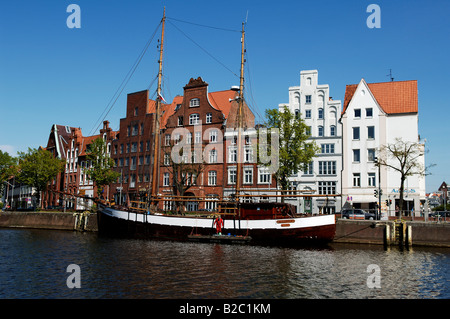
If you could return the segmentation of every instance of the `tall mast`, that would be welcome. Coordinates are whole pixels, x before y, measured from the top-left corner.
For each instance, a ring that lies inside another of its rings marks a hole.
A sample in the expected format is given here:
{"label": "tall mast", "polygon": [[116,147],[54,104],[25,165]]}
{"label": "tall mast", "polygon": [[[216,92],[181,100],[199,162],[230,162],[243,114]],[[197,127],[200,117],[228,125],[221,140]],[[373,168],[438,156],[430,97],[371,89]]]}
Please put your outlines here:
{"label": "tall mast", "polygon": [[[241,165],[242,159],[242,126],[243,128],[242,121],[242,112],[244,100],[244,66],[245,58],[244,60],[245,44],[245,32],[244,27],[245,23],[242,23],[242,27],[241,50],[241,61],[240,78],[240,82],[238,104],[238,136],[237,163],[236,186],[236,195],[239,195],[240,189],[240,184],[242,172]],[[235,198],[239,199],[238,197]]]}
{"label": "tall mast", "polygon": [[158,181],[159,181],[158,176],[159,160],[159,156],[160,124],[160,117],[162,98],[161,92],[162,80],[162,73],[163,51],[164,40],[165,18],[165,6],[164,8],[162,23],[162,31],[161,38],[159,63],[158,82],[157,93],[155,114],[154,137],[154,157],[153,162],[152,185],[152,199],[155,199],[157,195]]}

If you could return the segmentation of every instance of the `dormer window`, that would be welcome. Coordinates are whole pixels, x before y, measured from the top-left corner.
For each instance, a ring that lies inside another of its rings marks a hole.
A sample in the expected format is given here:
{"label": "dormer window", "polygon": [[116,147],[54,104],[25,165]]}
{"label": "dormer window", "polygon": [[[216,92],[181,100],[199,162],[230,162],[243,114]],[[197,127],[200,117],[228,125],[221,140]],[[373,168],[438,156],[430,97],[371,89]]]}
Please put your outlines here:
{"label": "dormer window", "polygon": [[200,105],[200,101],[199,98],[193,98],[195,99],[191,99],[190,102],[190,107],[198,107]]}

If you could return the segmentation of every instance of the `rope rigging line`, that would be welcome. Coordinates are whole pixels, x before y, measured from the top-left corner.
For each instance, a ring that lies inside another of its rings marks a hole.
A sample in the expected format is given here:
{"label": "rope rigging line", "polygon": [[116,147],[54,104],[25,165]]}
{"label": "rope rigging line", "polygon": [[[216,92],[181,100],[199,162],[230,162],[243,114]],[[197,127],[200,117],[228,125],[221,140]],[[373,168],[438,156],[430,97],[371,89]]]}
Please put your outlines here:
{"label": "rope rigging line", "polygon": [[224,31],[233,32],[242,32],[239,30],[230,29],[224,28],[211,26],[195,23],[186,21],[173,18],[167,17],[165,18],[168,19],[184,23],[198,26],[208,28]]}
{"label": "rope rigging line", "polygon": [[166,21],[168,22],[173,26],[188,39],[192,42],[203,51],[218,63],[230,72],[235,76],[239,78],[239,75],[238,75],[223,63],[220,61],[205,49],[199,44],[190,37],[184,32],[180,29],[174,24],[170,21]]}
{"label": "rope rigging line", "polygon": [[[133,65],[112,97],[105,109],[100,116],[94,126],[89,135],[93,135],[97,131],[104,120],[112,109],[115,104],[120,96],[139,65],[143,58],[146,52],[157,32],[162,22],[160,22],[156,28],[150,39],[147,42]],[[114,102],[111,104],[112,100]]]}

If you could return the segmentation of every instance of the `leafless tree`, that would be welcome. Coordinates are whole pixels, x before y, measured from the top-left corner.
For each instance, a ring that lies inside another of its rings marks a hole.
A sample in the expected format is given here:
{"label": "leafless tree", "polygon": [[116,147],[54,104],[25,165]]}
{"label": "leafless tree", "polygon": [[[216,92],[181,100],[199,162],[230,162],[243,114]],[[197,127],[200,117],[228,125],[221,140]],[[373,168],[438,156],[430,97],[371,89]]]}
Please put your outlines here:
{"label": "leafless tree", "polygon": [[424,144],[417,142],[404,141],[400,138],[396,138],[394,143],[381,146],[379,150],[379,156],[376,162],[376,166],[385,166],[392,169],[400,174],[400,183],[399,192],[400,196],[399,203],[399,208],[401,212],[404,207],[404,184],[407,177],[415,175],[423,176],[428,175],[428,171],[431,166],[425,167],[424,162],[420,159],[425,153],[425,149]]}

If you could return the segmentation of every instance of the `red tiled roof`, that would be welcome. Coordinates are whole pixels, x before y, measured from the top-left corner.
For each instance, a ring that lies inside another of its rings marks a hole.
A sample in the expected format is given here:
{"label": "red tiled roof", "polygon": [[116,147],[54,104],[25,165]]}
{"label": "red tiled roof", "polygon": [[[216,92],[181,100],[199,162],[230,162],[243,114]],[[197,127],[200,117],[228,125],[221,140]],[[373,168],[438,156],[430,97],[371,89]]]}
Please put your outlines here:
{"label": "red tiled roof", "polygon": [[[234,99],[238,93],[232,90],[226,90],[224,91],[220,91],[208,93],[208,98],[211,106],[220,111],[224,114],[225,118],[228,118],[232,103],[230,103],[229,99]],[[162,104],[162,109],[161,128],[164,128],[166,124],[169,117],[174,114],[177,106],[183,102],[183,96],[177,95],[173,100],[171,104]],[[155,100],[149,100],[148,113],[155,113]]]}
{"label": "red tiled roof", "polygon": [[221,111],[224,115],[227,120],[231,108],[231,104],[229,99],[233,99],[236,97],[237,93],[236,91],[230,90],[224,90],[226,91],[221,91],[208,93],[208,97],[211,105],[215,108]]}
{"label": "red tiled roof", "polygon": [[[418,113],[418,99],[417,80],[411,80],[409,81],[396,81],[376,83],[368,83],[367,85],[378,103],[385,113],[389,114],[412,113]],[[343,110],[344,114],[357,88],[358,84],[346,85]]]}

